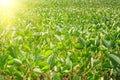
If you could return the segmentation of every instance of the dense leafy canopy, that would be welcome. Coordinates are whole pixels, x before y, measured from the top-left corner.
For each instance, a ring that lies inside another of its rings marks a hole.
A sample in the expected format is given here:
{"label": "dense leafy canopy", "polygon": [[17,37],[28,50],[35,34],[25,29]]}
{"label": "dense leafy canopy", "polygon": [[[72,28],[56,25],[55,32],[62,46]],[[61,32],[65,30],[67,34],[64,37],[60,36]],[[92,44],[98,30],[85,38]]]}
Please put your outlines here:
{"label": "dense leafy canopy", "polygon": [[120,0],[11,0],[13,3],[13,5],[5,7],[0,5],[0,80],[58,80],[97,80],[101,79],[109,80],[111,79],[116,80],[120,80],[120,5]]}

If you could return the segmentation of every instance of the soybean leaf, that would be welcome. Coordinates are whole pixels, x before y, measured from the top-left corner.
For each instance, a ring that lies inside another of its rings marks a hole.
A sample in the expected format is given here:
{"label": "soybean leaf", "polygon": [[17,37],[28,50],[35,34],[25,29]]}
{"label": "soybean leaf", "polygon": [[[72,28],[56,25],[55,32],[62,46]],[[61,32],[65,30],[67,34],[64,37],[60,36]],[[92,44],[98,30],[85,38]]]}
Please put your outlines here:
{"label": "soybean leaf", "polygon": [[66,59],[66,63],[67,67],[71,69],[72,67],[72,60],[71,62],[69,55]]}
{"label": "soybean leaf", "polygon": [[78,43],[76,45],[75,43],[75,48],[78,49],[83,49],[84,46],[82,45],[84,44]]}
{"label": "soybean leaf", "polygon": [[109,57],[113,59],[114,61],[115,59],[115,63],[116,61],[119,65],[120,63],[120,57],[119,57],[114,54],[109,54]]}
{"label": "soybean leaf", "polygon": [[97,47],[100,45],[100,39],[101,38],[97,37],[95,42]]}
{"label": "soybean leaf", "polygon": [[38,74],[42,73],[40,69],[40,68],[37,67],[33,69],[33,72],[38,73]]}
{"label": "soybean leaf", "polygon": [[22,77],[21,72],[17,70],[15,70],[14,75],[19,76],[17,77]]}
{"label": "soybean leaf", "polygon": [[6,63],[8,59],[8,55],[3,55],[1,56],[0,57],[0,67],[3,67]]}
{"label": "soybean leaf", "polygon": [[20,66],[22,63],[22,61],[16,58],[14,58],[14,61],[15,65]]}
{"label": "soybean leaf", "polygon": [[50,70],[53,66],[54,68],[55,62],[55,56],[56,55],[52,54],[48,57],[48,60],[47,61],[50,67]]}
{"label": "soybean leaf", "polygon": [[102,42],[105,47],[109,49],[112,47],[111,44],[111,42],[104,39],[103,38]]}
{"label": "soybean leaf", "polygon": [[81,43],[85,48],[86,44],[85,39],[81,37],[80,36],[79,43]]}

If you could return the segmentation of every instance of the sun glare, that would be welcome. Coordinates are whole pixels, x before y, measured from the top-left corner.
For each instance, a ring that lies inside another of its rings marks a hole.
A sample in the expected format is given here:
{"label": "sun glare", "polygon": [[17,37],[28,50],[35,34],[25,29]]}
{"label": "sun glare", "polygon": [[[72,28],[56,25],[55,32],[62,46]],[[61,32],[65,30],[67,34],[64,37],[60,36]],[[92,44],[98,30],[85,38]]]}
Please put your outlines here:
{"label": "sun glare", "polygon": [[10,4],[10,0],[2,0],[1,3],[1,4],[5,6],[9,6]]}
{"label": "sun glare", "polygon": [[0,0],[0,5],[8,7],[7,6],[9,7],[11,4],[10,0]]}

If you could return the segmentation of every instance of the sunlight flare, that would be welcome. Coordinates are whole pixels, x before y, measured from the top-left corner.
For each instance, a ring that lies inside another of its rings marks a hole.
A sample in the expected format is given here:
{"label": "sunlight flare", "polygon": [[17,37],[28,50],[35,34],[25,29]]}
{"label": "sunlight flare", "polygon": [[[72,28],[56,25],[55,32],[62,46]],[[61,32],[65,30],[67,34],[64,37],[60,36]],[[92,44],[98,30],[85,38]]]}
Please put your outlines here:
{"label": "sunlight flare", "polygon": [[11,1],[9,0],[0,0],[1,5],[4,6],[10,6],[11,5]]}

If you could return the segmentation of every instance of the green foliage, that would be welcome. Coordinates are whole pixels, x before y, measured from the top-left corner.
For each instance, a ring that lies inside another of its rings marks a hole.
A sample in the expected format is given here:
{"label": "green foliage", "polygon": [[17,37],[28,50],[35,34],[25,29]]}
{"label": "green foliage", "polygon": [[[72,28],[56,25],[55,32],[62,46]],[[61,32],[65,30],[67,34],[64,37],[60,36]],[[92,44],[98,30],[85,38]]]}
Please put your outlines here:
{"label": "green foliage", "polygon": [[50,67],[50,69],[54,67],[55,63],[55,56],[56,55],[52,54],[48,57],[48,60],[47,61]]}
{"label": "green foliage", "polygon": [[120,80],[120,21],[120,13],[119,15],[120,9],[120,0],[28,0],[11,0],[15,2],[15,6],[9,7],[0,7],[0,80],[58,80],[97,80],[101,79],[108,80]]}

